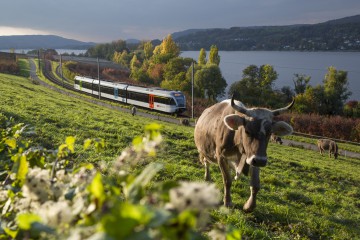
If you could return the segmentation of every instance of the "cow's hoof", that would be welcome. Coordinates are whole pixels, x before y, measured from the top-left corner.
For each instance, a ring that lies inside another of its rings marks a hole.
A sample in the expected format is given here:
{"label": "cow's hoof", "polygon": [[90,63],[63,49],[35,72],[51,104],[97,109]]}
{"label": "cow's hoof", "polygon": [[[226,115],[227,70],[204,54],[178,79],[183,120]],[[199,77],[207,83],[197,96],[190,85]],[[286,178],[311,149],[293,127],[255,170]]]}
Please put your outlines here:
{"label": "cow's hoof", "polygon": [[228,208],[232,208],[233,207],[233,203],[231,202],[227,202],[229,203],[224,203],[224,206]]}
{"label": "cow's hoof", "polygon": [[253,212],[256,206],[257,205],[253,202],[249,201],[247,201],[243,207],[243,211],[246,213],[250,213]]}

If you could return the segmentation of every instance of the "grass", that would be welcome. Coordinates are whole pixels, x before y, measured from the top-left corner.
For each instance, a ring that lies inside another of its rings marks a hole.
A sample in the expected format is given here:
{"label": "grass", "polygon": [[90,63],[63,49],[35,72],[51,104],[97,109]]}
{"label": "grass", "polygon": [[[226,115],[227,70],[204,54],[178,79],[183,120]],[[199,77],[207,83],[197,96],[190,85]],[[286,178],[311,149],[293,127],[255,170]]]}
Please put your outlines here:
{"label": "grass", "polygon": [[20,68],[20,75],[24,77],[29,77],[30,75],[30,67],[29,62],[25,59],[19,59],[18,62],[18,64]]}
{"label": "grass", "polygon": [[[243,213],[241,209],[249,195],[249,179],[242,175],[240,180],[233,182],[232,191],[233,201],[235,205],[231,210],[221,207],[211,212],[212,222],[231,225],[241,230],[244,238],[251,239],[359,239],[360,233],[358,225],[360,218],[360,177],[358,173],[360,168],[360,160],[340,156],[338,160],[321,157],[318,152],[309,150],[269,143],[268,151],[269,165],[261,170],[261,180],[262,188],[258,195],[258,205],[255,211],[249,214]],[[131,142],[134,137],[142,134],[144,126],[154,121],[138,116],[134,117],[129,114],[105,108],[77,99],[65,96],[33,83],[26,78],[0,74],[0,84],[1,88],[0,101],[0,112],[8,116],[13,116],[17,122],[22,122],[34,126],[37,134],[32,141],[52,150],[64,142],[66,136],[75,135],[77,139],[77,162],[113,161]],[[203,181],[204,170],[198,160],[198,155],[193,139],[193,128],[163,122],[159,122],[162,126],[162,134],[164,139],[162,148],[157,154],[155,161],[164,163],[164,169],[156,176],[155,181],[178,180]],[[100,154],[93,152],[82,152],[80,145],[88,137],[95,138],[104,138],[107,144],[106,151]],[[216,165],[211,165],[212,177],[218,188],[222,190],[222,183],[220,171]]]}

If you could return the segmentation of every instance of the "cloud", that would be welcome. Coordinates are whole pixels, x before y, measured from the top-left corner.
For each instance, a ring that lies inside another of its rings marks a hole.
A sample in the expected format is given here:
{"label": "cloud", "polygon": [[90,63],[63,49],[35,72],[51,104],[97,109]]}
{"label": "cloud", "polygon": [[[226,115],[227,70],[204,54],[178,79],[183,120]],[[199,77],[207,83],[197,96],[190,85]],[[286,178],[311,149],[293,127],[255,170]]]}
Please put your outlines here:
{"label": "cloud", "polygon": [[[29,32],[36,31],[53,34],[84,41],[107,42],[114,40],[131,38],[146,39],[164,38],[167,34],[192,28],[227,28],[237,26],[282,25],[308,23],[316,23],[338,18],[359,14],[360,4],[359,0],[257,0],[181,0],[154,0],[150,1],[144,0],[64,0],[60,2],[53,0],[39,0],[35,1],[23,0],[2,1],[1,8],[0,22],[3,27],[22,29],[24,34]],[[6,31],[0,31],[0,35],[4,35]]]}

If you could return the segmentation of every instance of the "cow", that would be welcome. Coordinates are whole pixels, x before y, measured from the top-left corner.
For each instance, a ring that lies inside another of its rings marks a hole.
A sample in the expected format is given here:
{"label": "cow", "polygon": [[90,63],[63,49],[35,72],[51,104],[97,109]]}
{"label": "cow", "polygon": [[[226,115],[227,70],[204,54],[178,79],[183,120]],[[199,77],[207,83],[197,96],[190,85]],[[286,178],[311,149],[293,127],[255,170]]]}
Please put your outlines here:
{"label": "cow", "polygon": [[275,143],[279,143],[281,146],[283,143],[282,139],[278,136],[272,133],[270,139],[271,141]]}
{"label": "cow", "polygon": [[189,126],[190,124],[190,123],[189,119],[183,118],[180,119],[180,124],[184,125],[185,126]]}
{"label": "cow", "polygon": [[236,175],[235,180],[239,178],[240,174],[250,175],[250,196],[243,208],[244,212],[252,212],[256,206],[256,196],[260,188],[260,167],[264,167],[267,163],[267,155],[266,151],[271,133],[281,136],[292,134],[293,130],[291,126],[283,121],[274,122],[273,117],[291,108],[294,105],[295,99],[287,106],[276,110],[272,110],[264,108],[247,108],[240,101],[235,101],[234,96],[232,98],[218,103],[204,110],[196,124],[194,132],[194,140],[199,153],[199,158],[205,169],[205,180],[209,181],[211,180],[209,168],[209,163],[217,163],[220,169],[224,186],[224,204],[227,208],[232,206],[231,192],[232,178],[230,174],[230,166],[234,167]]}
{"label": "cow", "polygon": [[329,157],[331,158],[332,153],[334,155],[334,159],[337,159],[338,155],[338,147],[335,141],[328,139],[320,139],[318,140],[317,141],[317,145],[321,155],[323,155],[323,151],[324,153],[327,149],[329,152]]}

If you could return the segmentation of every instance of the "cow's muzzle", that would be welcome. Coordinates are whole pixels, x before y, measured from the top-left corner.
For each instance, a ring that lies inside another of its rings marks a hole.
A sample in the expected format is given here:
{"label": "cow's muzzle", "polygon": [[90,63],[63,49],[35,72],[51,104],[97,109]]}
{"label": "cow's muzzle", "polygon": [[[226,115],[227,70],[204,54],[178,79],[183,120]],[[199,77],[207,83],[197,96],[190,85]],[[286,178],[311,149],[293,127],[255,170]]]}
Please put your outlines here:
{"label": "cow's muzzle", "polygon": [[267,162],[267,157],[257,156],[256,155],[252,155],[251,157],[246,159],[247,164],[257,167],[262,167],[266,166]]}

